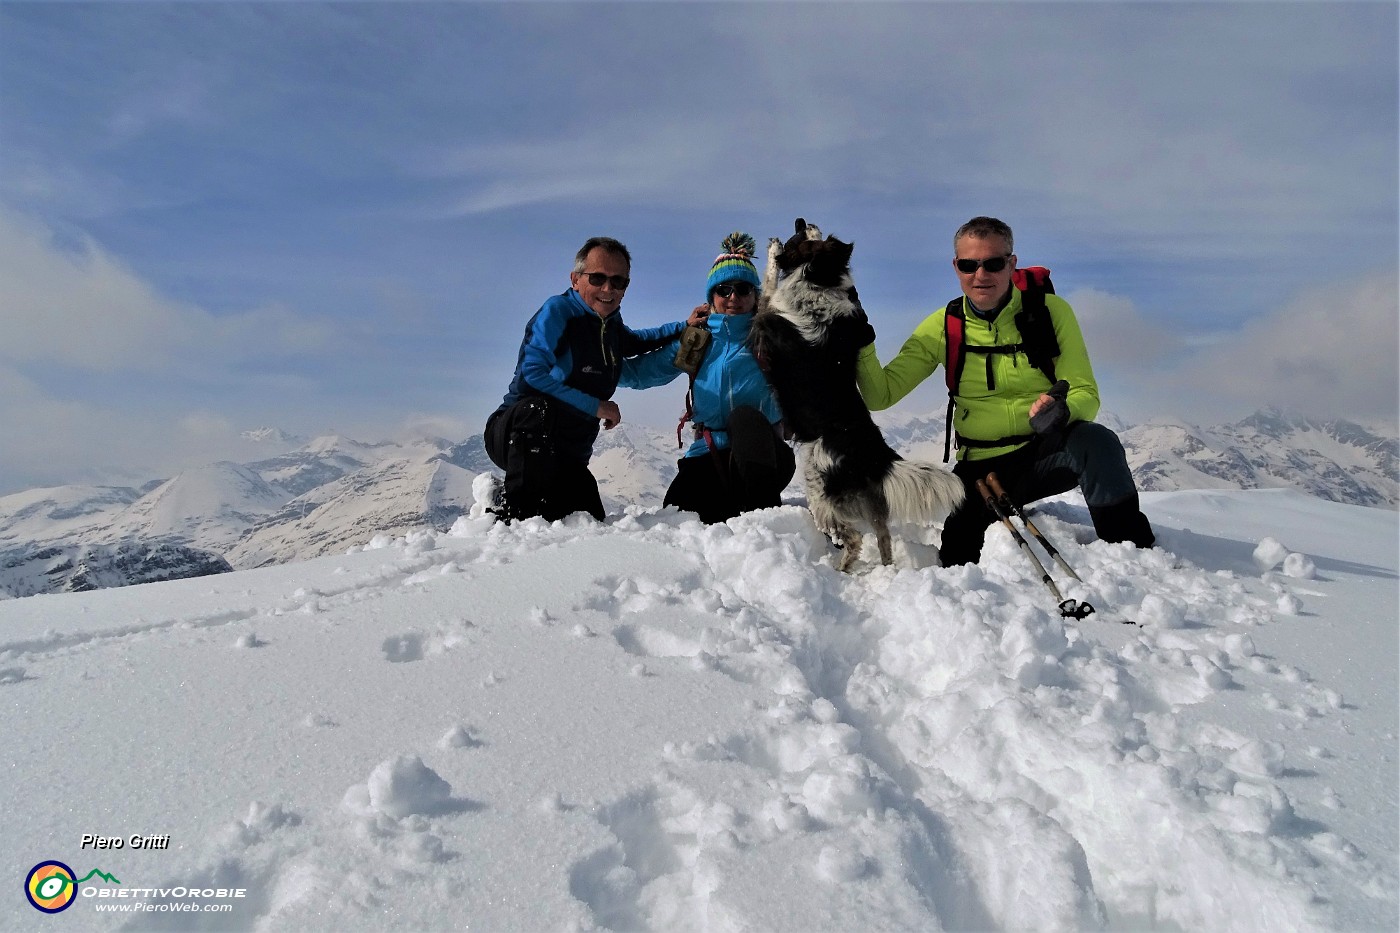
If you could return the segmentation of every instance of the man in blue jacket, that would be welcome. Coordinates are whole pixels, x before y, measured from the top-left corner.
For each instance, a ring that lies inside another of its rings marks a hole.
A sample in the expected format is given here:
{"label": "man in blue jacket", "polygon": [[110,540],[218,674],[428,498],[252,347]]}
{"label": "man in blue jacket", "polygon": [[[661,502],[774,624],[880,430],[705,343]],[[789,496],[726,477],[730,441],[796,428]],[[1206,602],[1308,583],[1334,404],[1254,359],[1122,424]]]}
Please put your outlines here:
{"label": "man in blue jacket", "polygon": [[659,348],[681,333],[685,321],[634,331],[623,323],[619,308],[630,281],[630,254],[622,243],[606,236],[588,239],[576,254],[569,290],[547,300],[527,324],[512,381],[500,407],[489,417],[483,437],[488,455],[506,474],[495,513],[508,520],[539,515],[552,522],[576,511],[586,511],[601,522],[605,517],[597,484],[588,467],[600,424],[610,430],[621,421],[620,409],[610,398],[623,378],[623,360]]}

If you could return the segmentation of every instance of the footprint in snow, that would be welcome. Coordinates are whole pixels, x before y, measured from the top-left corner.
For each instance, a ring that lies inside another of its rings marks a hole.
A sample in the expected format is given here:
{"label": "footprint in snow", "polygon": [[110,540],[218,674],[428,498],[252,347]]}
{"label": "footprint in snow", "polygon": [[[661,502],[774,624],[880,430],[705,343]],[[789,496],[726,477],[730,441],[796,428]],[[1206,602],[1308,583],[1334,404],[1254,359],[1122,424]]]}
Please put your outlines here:
{"label": "footprint in snow", "polygon": [[423,660],[423,637],[416,633],[405,633],[399,635],[391,636],[383,641],[382,648],[385,659],[392,663],[403,663]]}

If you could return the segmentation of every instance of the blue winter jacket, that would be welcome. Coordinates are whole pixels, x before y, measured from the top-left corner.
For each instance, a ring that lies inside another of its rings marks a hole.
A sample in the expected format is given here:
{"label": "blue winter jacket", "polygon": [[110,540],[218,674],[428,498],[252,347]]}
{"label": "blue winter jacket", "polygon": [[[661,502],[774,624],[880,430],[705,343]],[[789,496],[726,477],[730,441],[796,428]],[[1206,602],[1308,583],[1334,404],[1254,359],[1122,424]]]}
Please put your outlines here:
{"label": "blue winter jacket", "polygon": [[501,406],[507,407],[530,395],[549,395],[568,403],[587,417],[594,418],[601,402],[611,398],[621,380],[623,359],[650,351],[679,336],[684,327],[683,321],[636,331],[625,326],[620,310],[604,318],[588,307],[573,288],[549,299],[527,323],[514,374]]}
{"label": "blue winter jacket", "polygon": [[[695,378],[692,417],[694,426],[708,428],[716,448],[726,448],[729,444],[727,426],[730,414],[737,407],[750,406],[764,414],[772,424],[781,420],[781,411],[763,374],[747,345],[747,338],[754,314],[727,315],[712,313],[706,321],[713,338]],[[679,342],[678,336],[660,349],[624,363],[623,384],[633,388],[646,388],[667,384],[683,373],[673,365]],[[710,450],[703,436],[697,436],[686,452],[687,457],[704,455]]]}
{"label": "blue winter jacket", "polygon": [[685,321],[635,331],[625,326],[620,309],[604,319],[586,305],[576,290],[572,288],[547,300],[526,325],[514,375],[500,408],[508,408],[524,397],[547,395],[562,401],[583,418],[593,421],[593,432],[567,432],[574,437],[587,437],[587,448],[569,452],[587,462],[597,427],[597,410],[601,402],[611,398],[619,384],[635,387],[624,377],[624,359],[651,351],[679,337]]}

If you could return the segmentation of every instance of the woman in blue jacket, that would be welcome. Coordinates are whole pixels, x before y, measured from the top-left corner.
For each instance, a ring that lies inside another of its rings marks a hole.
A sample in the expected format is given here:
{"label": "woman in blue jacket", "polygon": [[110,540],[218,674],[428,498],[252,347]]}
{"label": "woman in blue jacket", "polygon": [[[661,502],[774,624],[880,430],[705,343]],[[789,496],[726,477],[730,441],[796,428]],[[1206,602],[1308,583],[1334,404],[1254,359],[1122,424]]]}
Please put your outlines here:
{"label": "woman in blue jacket", "polygon": [[[691,421],[693,440],[678,464],[678,474],[669,487],[664,502],[695,513],[706,523],[720,522],[749,510],[779,506],[781,493],[795,474],[795,456],[781,436],[781,413],[765,377],[746,344],[761,281],[753,263],[754,238],[737,231],[724,239],[721,252],[709,272],[705,305],[696,309],[712,337],[693,380],[686,416]],[[683,372],[675,363],[679,337],[660,350],[624,362],[623,384],[643,388],[669,383]]]}

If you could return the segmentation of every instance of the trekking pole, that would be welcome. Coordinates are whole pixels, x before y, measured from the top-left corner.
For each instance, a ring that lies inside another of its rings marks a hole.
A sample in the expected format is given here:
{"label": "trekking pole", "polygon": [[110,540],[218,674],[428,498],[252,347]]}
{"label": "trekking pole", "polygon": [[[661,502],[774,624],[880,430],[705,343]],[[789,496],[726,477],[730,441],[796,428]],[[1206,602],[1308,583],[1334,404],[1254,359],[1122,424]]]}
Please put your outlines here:
{"label": "trekking pole", "polygon": [[987,484],[1004,509],[1015,514],[1020,519],[1053,561],[1074,580],[1082,583],[1083,581],[1075,571],[1065,560],[1058,551],[1018,505],[1009,496],[1001,485],[994,471],[986,477]]}
{"label": "trekking pole", "polygon": [[1045,568],[1024,537],[1012,522],[1008,513],[994,495],[984,480],[980,479],[976,481],[976,487],[987,506],[1008,530],[1039,573],[1043,582],[1056,600],[1062,617],[1078,619],[1082,619],[1094,611],[1093,607],[1086,603],[1064,597]]}

